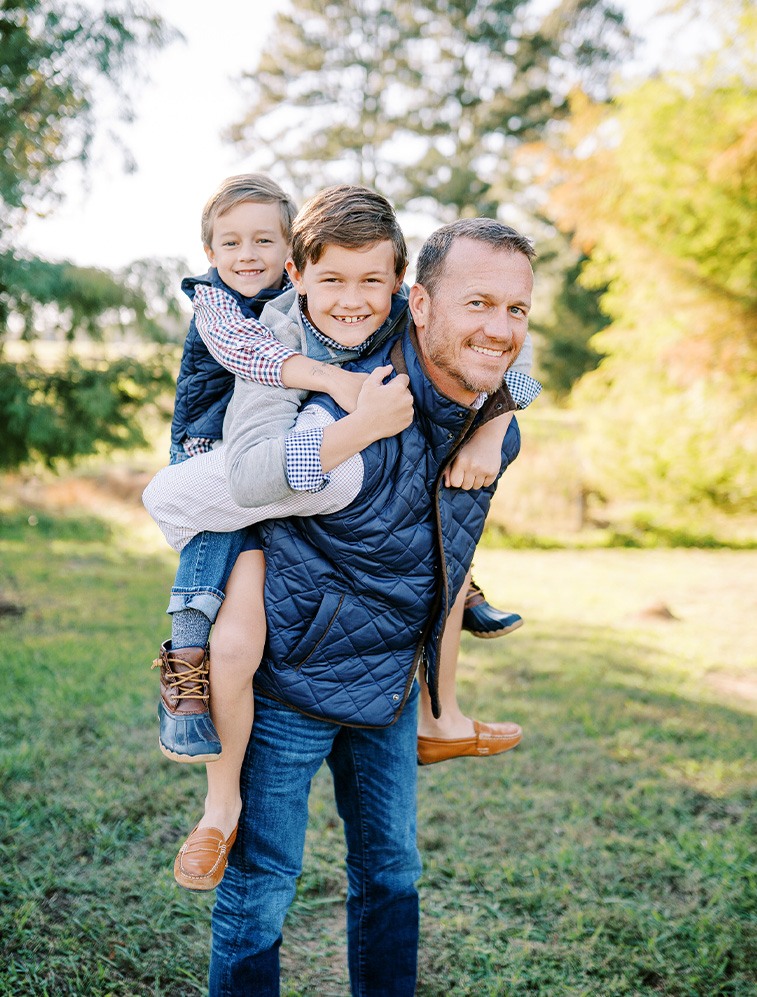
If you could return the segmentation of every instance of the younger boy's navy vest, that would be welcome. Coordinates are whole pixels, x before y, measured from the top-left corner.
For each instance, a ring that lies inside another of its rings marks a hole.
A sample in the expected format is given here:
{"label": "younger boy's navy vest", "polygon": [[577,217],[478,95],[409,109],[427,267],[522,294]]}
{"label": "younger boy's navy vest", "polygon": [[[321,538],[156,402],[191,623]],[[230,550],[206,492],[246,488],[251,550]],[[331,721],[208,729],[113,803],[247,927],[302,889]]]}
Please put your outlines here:
{"label": "younger boy's navy vest", "polygon": [[[441,474],[459,447],[482,421],[516,407],[506,389],[491,397],[478,413],[445,397],[434,388],[423,369],[411,328],[398,340],[386,344],[374,354],[350,366],[362,372],[392,362],[395,371],[407,368],[415,404],[414,423],[399,435],[378,441],[363,451],[364,477],[360,494],[346,509],[330,515],[269,521],[259,526],[266,557],[265,603],[268,622],[268,640],[264,659],[255,677],[255,690],[280,700],[309,715],[351,725],[378,727],[393,724],[406,702],[418,665],[424,669],[434,707],[437,712],[437,650],[448,612],[464,580],[483,527],[495,485],[474,492],[442,487]],[[502,472],[518,454],[520,435],[513,419],[503,445]],[[319,394],[315,401],[337,418],[344,414],[330,397]]]}
{"label": "younger boy's navy vest", "polygon": [[[233,392],[235,376],[212,357],[199,333],[193,316],[186,338],[177,382],[175,406],[171,430],[171,443],[179,446],[186,437],[201,437],[215,440],[221,439],[224,416]],[[249,298],[230,288],[219,276],[216,268],[212,268],[204,275],[182,279],[181,288],[192,301],[198,284],[218,287],[235,300],[246,318],[259,318],[265,304],[282,293],[283,288],[267,288],[253,298]]]}

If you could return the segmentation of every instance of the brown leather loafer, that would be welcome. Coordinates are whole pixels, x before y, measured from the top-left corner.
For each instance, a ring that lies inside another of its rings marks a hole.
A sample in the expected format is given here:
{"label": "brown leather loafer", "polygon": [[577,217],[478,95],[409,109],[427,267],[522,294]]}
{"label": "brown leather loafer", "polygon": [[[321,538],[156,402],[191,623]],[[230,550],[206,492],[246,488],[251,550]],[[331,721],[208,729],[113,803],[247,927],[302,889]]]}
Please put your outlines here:
{"label": "brown leather loafer", "polygon": [[214,889],[222,880],[228,861],[228,854],[237,838],[237,826],[226,839],[218,828],[211,827],[203,828],[195,827],[179,851],[174,864],[174,876],[178,884],[189,890],[206,891]]}
{"label": "brown leather loafer", "polygon": [[473,720],[474,735],[466,738],[448,739],[418,736],[417,748],[418,764],[427,765],[458,757],[468,756],[477,757],[495,755],[511,749],[518,745],[522,737],[522,730],[520,726],[511,722],[493,723],[489,724]]}

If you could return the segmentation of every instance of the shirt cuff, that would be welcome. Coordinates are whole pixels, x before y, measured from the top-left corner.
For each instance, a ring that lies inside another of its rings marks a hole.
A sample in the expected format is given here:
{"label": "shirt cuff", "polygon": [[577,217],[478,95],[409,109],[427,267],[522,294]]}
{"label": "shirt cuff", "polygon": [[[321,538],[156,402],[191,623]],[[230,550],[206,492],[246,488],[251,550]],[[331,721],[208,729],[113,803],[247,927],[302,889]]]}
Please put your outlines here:
{"label": "shirt cuff", "polygon": [[540,393],[542,389],[542,385],[537,380],[526,374],[516,371],[508,371],[505,375],[505,382],[515,402],[520,410],[525,409]]}
{"label": "shirt cuff", "polygon": [[320,453],[323,437],[323,427],[316,427],[305,431],[291,432],[285,437],[285,464],[287,479],[291,489],[297,491],[320,491],[329,483],[329,474],[322,471]]}

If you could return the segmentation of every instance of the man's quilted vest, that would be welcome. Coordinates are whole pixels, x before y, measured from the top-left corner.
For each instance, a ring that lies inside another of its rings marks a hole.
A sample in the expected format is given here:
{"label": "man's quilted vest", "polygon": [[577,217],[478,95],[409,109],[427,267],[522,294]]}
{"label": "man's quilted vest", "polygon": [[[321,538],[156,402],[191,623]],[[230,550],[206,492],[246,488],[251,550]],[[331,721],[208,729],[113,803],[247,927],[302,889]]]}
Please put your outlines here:
{"label": "man's quilted vest", "polygon": [[[458,448],[481,422],[515,407],[507,391],[496,393],[478,413],[445,397],[434,388],[421,365],[412,328],[399,339],[351,367],[364,371],[392,362],[396,372],[406,365],[415,404],[414,423],[400,435],[378,441],[362,452],[365,471],[361,492],[346,509],[331,515],[265,522],[260,529],[266,556],[265,600],[269,631],[265,657],[255,677],[256,690],[286,702],[306,714],[351,725],[378,727],[393,724],[406,702],[418,665],[423,665],[434,705],[437,710],[437,651],[446,617],[464,580],[483,527],[495,486],[475,491],[443,488],[440,476]],[[520,435],[514,419],[504,442],[502,472],[518,454]],[[330,397],[319,395],[315,400],[337,418],[344,414]]]}
{"label": "man's quilted vest", "polygon": [[[201,437],[215,440],[221,438],[224,416],[233,392],[235,377],[212,357],[199,334],[193,316],[186,338],[177,382],[175,406],[171,430],[171,442],[179,446],[186,437]],[[192,301],[198,284],[218,287],[235,299],[245,317],[259,318],[265,304],[282,293],[283,288],[262,290],[256,297],[248,298],[230,288],[219,276],[216,268],[211,268],[206,275],[182,279],[182,289]]]}

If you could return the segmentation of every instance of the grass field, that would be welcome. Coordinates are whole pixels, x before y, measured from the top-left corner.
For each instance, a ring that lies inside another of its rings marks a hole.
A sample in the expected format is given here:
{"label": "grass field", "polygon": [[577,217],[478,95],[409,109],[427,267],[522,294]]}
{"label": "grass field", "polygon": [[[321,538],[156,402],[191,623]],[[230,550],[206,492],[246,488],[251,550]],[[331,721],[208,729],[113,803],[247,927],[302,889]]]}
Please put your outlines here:
{"label": "grass field", "polygon": [[[464,641],[460,693],[472,715],[520,721],[526,733],[520,749],[495,759],[458,761],[420,770],[423,932],[419,995],[477,995],[743,997],[757,993],[756,740],[757,552],[720,550],[487,550],[477,557],[477,576],[493,600],[523,613],[527,626],[501,642]],[[0,521],[0,592],[8,604],[0,624],[5,655],[0,702],[0,995],[105,995],[181,997],[205,992],[211,897],[188,894],[174,884],[171,869],[176,846],[197,817],[202,793],[201,772],[164,761],[156,748],[156,674],[147,667],[167,629],[162,612],[173,567],[172,557],[146,542],[140,522],[53,518],[9,512]],[[314,786],[306,868],[285,936],[285,995],[346,995],[343,937],[343,843],[324,772]]]}

